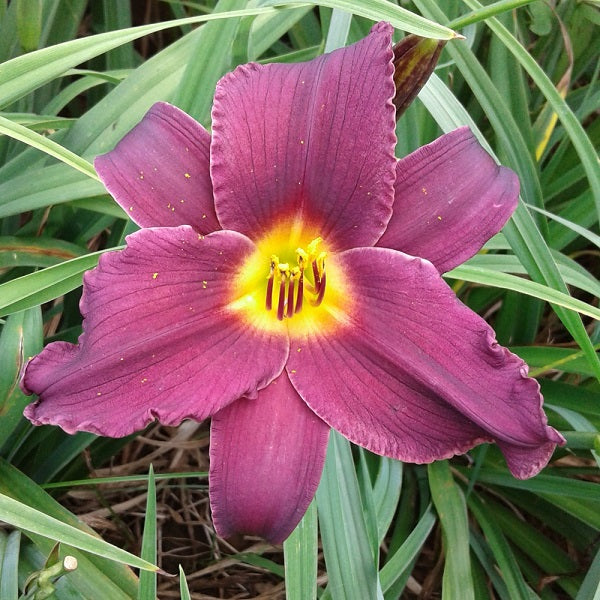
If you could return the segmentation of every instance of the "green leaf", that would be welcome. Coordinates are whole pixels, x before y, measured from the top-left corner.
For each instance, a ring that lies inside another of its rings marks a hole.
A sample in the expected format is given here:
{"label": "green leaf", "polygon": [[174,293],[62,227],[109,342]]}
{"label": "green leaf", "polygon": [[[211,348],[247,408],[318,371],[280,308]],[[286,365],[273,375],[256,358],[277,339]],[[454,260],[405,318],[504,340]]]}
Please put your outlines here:
{"label": "green leaf", "polygon": [[[384,0],[317,0],[312,4],[343,10],[376,21],[384,20],[389,22],[396,28],[424,37],[435,39],[452,39],[460,36],[450,29],[424,18],[401,7]],[[291,6],[301,4],[306,4],[306,0],[268,0],[263,5],[270,6]]]}
{"label": "green leaf", "polygon": [[81,285],[83,272],[96,266],[100,256],[105,252],[116,248],[112,248],[79,257],[22,277],[17,278],[0,285],[0,315],[6,315],[38,305],[58,297],[76,288]]}
{"label": "green leaf", "polygon": [[2,236],[0,240],[0,268],[20,266],[26,266],[47,267],[80,256],[84,253],[84,249],[74,244],[51,238],[41,237],[32,238],[28,237]]}
{"label": "green leaf", "polygon": [[421,549],[425,543],[436,522],[436,518],[431,507],[428,507],[413,530],[409,535],[401,546],[388,559],[380,572],[381,583],[384,594],[391,589],[394,584],[405,574],[407,570],[413,566],[413,562],[418,555]]}
{"label": "green leaf", "polygon": [[17,424],[22,418],[23,408],[31,401],[20,391],[19,382],[22,368],[29,357],[34,355],[41,351],[43,343],[42,319],[39,307],[35,307],[25,311],[15,313],[7,319],[0,337],[0,448],[9,441]]}
{"label": "green leaf", "polygon": [[468,504],[472,511],[483,531],[501,572],[510,598],[514,600],[530,600],[537,597],[528,587],[518,566],[518,562],[497,523],[493,520],[493,516],[487,513],[484,502],[474,494],[470,494]]}
{"label": "green leaf", "polygon": [[86,175],[88,178],[99,180],[94,168],[92,164],[63,147],[52,140],[37,133],[4,117],[0,116],[0,133],[21,141],[46,153],[54,157]]}
{"label": "green leaf", "polygon": [[180,592],[180,600],[191,600],[191,598],[184,571],[180,564],[179,566],[179,570]]}
{"label": "green leaf", "polygon": [[213,14],[203,15],[129,28],[80,38],[29,53],[0,64],[0,106],[6,106],[53,79],[62,75],[70,69],[88,60],[141,37],[174,27],[219,19],[241,17],[260,14],[267,14],[275,12],[274,8],[267,7]]}
{"label": "green leaf", "polygon": [[[154,564],[157,559],[157,537],[156,504],[156,488],[152,463],[149,469],[148,478],[147,499],[141,553],[141,558],[149,563]],[[156,579],[156,573],[151,571],[142,571],[140,574],[140,582],[138,594],[138,600],[155,600],[157,584]]]}
{"label": "green leaf", "polygon": [[[496,18],[491,18],[485,23],[491,29],[513,54],[539,88],[556,113],[572,143],[586,172],[592,190],[595,198],[597,212],[600,219],[600,166],[594,146],[576,116],[557,90],[552,81],[536,61],[509,31]],[[472,8],[481,9],[482,5],[476,0],[464,0],[464,2]]]}
{"label": "green leaf", "polygon": [[442,587],[442,593],[445,600],[475,600],[471,571],[469,549],[469,533],[466,504],[461,490],[454,481],[447,461],[438,461],[428,465],[429,483],[433,501],[441,523],[445,557],[445,563]]}
{"label": "green leaf", "polygon": [[600,319],[600,310],[565,293],[556,290],[545,285],[524,279],[510,274],[479,267],[464,264],[443,275],[447,277],[519,292],[586,315],[596,319]]}
{"label": "green leaf", "polygon": [[348,600],[376,600],[379,596],[379,583],[372,556],[369,537],[364,519],[357,479],[349,443],[346,439],[332,429],[330,436],[325,465],[321,481],[316,495],[323,550],[329,578],[328,591],[334,599],[341,598]]}
{"label": "green leaf", "polygon": [[[208,123],[216,84],[220,77],[231,67],[231,48],[238,29],[240,18],[208,23],[198,30],[194,53],[195,58],[187,64],[179,86],[173,102],[180,108],[202,123]],[[246,4],[246,0],[219,0],[214,9],[214,13],[243,9]],[[218,52],[213,51],[217,46],[221,50]],[[197,82],[203,82],[200,87]]]}
{"label": "green leaf", "polygon": [[43,536],[100,556],[145,570],[157,571],[158,567],[106,542],[100,538],[75,528],[7,496],[0,494],[0,520],[22,530]]}
{"label": "green leaf", "polygon": [[591,566],[577,595],[575,600],[600,600],[600,548],[596,554]]}
{"label": "green leaf", "polygon": [[38,48],[40,40],[42,28],[42,0],[15,0],[17,7],[17,31],[20,43],[22,48],[25,52],[29,52]]}
{"label": "green leaf", "polygon": [[20,547],[21,535],[19,531],[14,531],[8,534],[0,529],[0,598],[3,600],[17,600],[19,591],[18,584],[19,552]]}
{"label": "green leaf", "polygon": [[287,600],[317,600],[317,572],[318,546],[317,523],[317,509],[314,499],[309,506],[304,516],[292,533],[284,542],[284,559],[286,596]]}

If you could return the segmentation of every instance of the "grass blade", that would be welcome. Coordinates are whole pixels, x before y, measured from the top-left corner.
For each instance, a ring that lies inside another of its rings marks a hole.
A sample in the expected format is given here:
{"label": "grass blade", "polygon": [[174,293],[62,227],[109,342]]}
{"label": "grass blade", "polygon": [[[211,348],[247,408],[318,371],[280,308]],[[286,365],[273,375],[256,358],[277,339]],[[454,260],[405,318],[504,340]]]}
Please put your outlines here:
{"label": "grass blade", "polygon": [[441,523],[445,555],[445,564],[443,577],[442,590],[444,599],[453,600],[475,600],[470,561],[469,548],[469,532],[465,499],[459,487],[454,481],[447,461],[438,461],[428,465],[429,482],[433,501]]}
{"label": "grass blade", "polygon": [[287,600],[316,600],[317,594],[317,569],[318,547],[317,522],[317,510],[315,501],[313,501],[299,524],[284,543],[285,584]]}
{"label": "grass blade", "polygon": [[7,496],[0,494],[0,519],[17,528],[49,538],[103,557],[145,570],[157,571],[158,567],[106,542],[100,538],[75,528]]}
{"label": "grass blade", "polygon": [[361,505],[360,494],[349,442],[339,434],[332,430],[329,443],[324,471],[316,496],[323,549],[329,577],[328,590],[333,598],[343,598],[347,600],[375,600],[378,596],[378,578],[373,562],[370,543]]}
{"label": "grass blade", "polygon": [[[384,0],[317,0],[312,4],[343,10],[376,21],[384,20],[389,22],[396,28],[424,37],[435,39],[452,39],[459,36],[450,29]],[[305,0],[268,0],[264,5],[271,6],[290,6],[306,4]]]}
{"label": "grass blade", "polygon": [[[153,467],[151,463],[148,474],[148,478],[147,499],[141,553],[141,558],[149,563],[155,564],[157,559],[157,546],[156,495],[156,488]],[[140,574],[140,582],[138,594],[138,600],[155,600],[157,588],[156,572],[144,570]]]}

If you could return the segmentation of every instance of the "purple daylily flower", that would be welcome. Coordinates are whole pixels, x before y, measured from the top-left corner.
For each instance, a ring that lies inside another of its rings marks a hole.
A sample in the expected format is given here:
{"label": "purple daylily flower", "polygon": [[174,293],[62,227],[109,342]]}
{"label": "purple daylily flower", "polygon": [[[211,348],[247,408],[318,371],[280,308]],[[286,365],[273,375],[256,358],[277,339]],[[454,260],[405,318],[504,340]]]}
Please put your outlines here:
{"label": "purple daylily flower", "polygon": [[391,26],[382,22],[361,42],[303,64],[242,65],[217,85],[212,116],[212,136],[188,115],[168,104],[158,102],[113,151],[96,159],[96,169],[112,195],[142,229],[128,237],[125,250],[102,255],[98,267],[85,275],[81,305],[85,329],[78,345],[54,342],[28,364],[22,384],[25,391],[40,396],[25,412],[34,424],[57,424],[68,432],[84,430],[108,436],[125,436],[156,419],[168,425],[211,416],[210,494],[216,532],[225,537],[237,531],[258,534],[276,543],[289,536],[313,497],[321,475],[330,426],[369,451],[420,464],[462,453],[482,442],[497,442],[516,478],[531,477],[545,465],[562,437],[547,424],[537,381],[528,377],[525,363],[496,342],[488,324],[460,302],[439,275],[474,255],[504,224],[516,206],[519,182],[512,171],[496,165],[465,127],[448,134],[399,161],[394,156],[395,132]]}

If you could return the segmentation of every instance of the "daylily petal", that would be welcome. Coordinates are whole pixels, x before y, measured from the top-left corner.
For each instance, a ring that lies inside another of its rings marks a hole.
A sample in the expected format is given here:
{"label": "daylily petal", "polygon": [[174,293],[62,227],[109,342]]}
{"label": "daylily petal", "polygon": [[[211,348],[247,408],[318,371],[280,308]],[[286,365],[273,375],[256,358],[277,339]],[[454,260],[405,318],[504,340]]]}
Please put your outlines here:
{"label": "daylily petal", "polygon": [[519,191],[518,178],[511,170],[500,166],[486,153],[466,126],[440,137],[429,145],[424,146],[398,162],[393,213],[386,230],[376,245],[397,250],[430,260],[440,272],[447,272],[477,253],[484,243],[502,228],[516,207]]}
{"label": "daylily petal", "polygon": [[132,220],[142,227],[192,225],[197,231],[204,234],[221,229],[215,213],[209,169],[210,135],[200,124],[175,106],[161,102],[153,105],[139,124],[122,139],[113,151],[97,157],[94,163],[97,172],[107,189]]}
{"label": "daylily petal", "polygon": [[165,424],[173,425],[188,417],[201,420],[243,395],[251,395],[281,373],[288,351],[287,338],[250,327],[229,310],[231,280],[239,265],[254,247],[251,241],[238,233],[222,231],[203,237],[187,225],[176,228],[144,229],[128,237],[125,251],[103,254],[97,269],[86,273],[81,308],[84,318],[84,332],[77,346],[63,342],[51,344],[28,364],[22,384],[25,391],[39,395],[39,401],[28,406],[25,415],[36,424],[57,424],[69,433],[80,430],[116,437],[139,430],[155,418]]}
{"label": "daylily petal", "polygon": [[391,250],[379,248],[363,248],[348,251],[337,257],[341,268],[348,274],[353,306],[345,316],[338,316],[341,325],[334,335],[320,334],[317,330],[291,340],[287,369],[294,386],[312,409],[324,420],[351,440],[375,452],[413,462],[425,462],[463,452],[478,442],[492,439],[499,442],[507,455],[510,469],[516,477],[530,476],[548,461],[555,444],[563,441],[562,436],[546,424],[538,382],[528,377],[524,362],[496,343],[493,332],[486,322],[460,302],[429,262]]}
{"label": "daylily petal", "polygon": [[373,244],[381,235],[390,216],[393,198],[395,129],[394,108],[391,102],[394,93],[391,39],[392,27],[380,22],[366,39],[306,63],[290,64],[244,65],[222,79],[217,86],[212,116],[213,138],[211,149],[211,166],[217,214],[224,228],[237,230],[256,241],[268,232],[279,219],[308,224],[334,249]]}
{"label": "daylily petal", "polygon": [[329,431],[329,427],[308,408],[291,385],[285,372],[261,391],[255,399],[244,398],[231,404],[214,415],[211,424],[210,465],[210,499],[215,527],[220,536],[227,537],[236,532],[260,535],[273,543],[280,543],[290,534],[304,514],[316,491],[323,468]]}

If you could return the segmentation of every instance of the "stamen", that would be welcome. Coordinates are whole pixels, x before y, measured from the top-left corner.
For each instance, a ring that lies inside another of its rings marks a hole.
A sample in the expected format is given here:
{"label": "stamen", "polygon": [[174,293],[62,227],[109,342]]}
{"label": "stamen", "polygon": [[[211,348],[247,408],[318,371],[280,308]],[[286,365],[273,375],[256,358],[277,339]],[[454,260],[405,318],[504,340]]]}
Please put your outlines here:
{"label": "stamen", "polygon": [[320,277],[318,268],[316,260],[312,262],[312,266],[314,285],[314,293],[317,294],[319,293],[320,285]]}
{"label": "stamen", "polygon": [[265,306],[267,311],[270,311],[272,308],[272,302],[273,290],[275,271],[275,267],[278,263],[278,257],[272,254],[270,261],[270,272],[268,277],[266,295]]}
{"label": "stamen", "polygon": [[302,309],[303,304],[304,282],[304,270],[300,270],[300,275],[298,285],[298,289],[295,309],[295,313],[299,313]]}
{"label": "stamen", "polygon": [[294,313],[294,299],[295,283],[295,279],[298,271],[296,267],[291,273],[289,278],[287,300],[287,304],[286,317],[291,318]]}
{"label": "stamen", "polygon": [[326,285],[326,274],[323,269],[322,275],[320,279],[319,285],[319,289],[317,295],[315,299],[310,301],[312,306],[319,306],[322,302],[324,297]]}
{"label": "stamen", "polygon": [[280,283],[279,295],[277,311],[277,317],[279,321],[282,321],[284,317],[285,295],[286,279],[282,276]]}
{"label": "stamen", "polygon": [[267,283],[266,298],[265,307],[268,312],[272,309],[272,297],[273,293],[274,275],[273,271],[271,271],[271,274],[268,279]]}
{"label": "stamen", "polygon": [[290,276],[290,271],[288,263],[279,263],[278,267],[280,278],[280,285],[278,302],[277,315],[278,320],[283,320],[285,311],[286,301],[286,286],[289,282]]}

